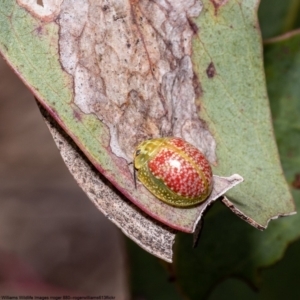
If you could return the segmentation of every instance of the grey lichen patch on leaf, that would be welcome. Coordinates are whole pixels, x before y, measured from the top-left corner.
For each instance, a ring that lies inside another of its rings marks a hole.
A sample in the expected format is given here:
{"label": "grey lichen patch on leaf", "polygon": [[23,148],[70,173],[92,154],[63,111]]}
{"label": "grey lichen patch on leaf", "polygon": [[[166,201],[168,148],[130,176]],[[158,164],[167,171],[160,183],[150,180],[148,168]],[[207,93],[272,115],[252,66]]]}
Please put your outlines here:
{"label": "grey lichen patch on leaf", "polygon": [[38,4],[38,0],[17,0],[18,4],[22,7],[26,8],[31,14],[38,18],[48,22],[53,21],[57,17],[60,12],[60,6],[63,1],[64,0],[43,0],[43,5]]}
{"label": "grey lichen patch on leaf", "polygon": [[47,125],[51,133],[65,163],[80,186],[91,200],[104,215],[121,229],[123,233],[136,242],[141,247],[152,254],[168,262],[172,262],[172,256],[173,254],[172,247],[175,240],[175,234],[176,232],[158,223],[154,220],[143,213],[132,204],[113,189],[110,184],[86,159],[75,144],[63,131],[45,110],[40,105],[40,109],[45,119]]}
{"label": "grey lichen patch on leaf", "polygon": [[215,143],[213,138],[199,118],[195,101],[195,78],[191,61],[191,43],[194,32],[189,19],[198,16],[201,10],[201,2],[197,0],[167,2],[163,0],[147,1],[131,1],[122,0],[95,2],[84,1],[79,4],[69,0],[64,0],[58,21],[60,26],[60,55],[62,64],[66,71],[74,77],[74,84],[75,94],[74,103],[86,114],[93,113],[109,127],[111,140],[110,145],[113,154],[131,161],[134,148],[140,141],[150,138],[165,136],[179,136],[201,149],[211,162],[215,162]]}

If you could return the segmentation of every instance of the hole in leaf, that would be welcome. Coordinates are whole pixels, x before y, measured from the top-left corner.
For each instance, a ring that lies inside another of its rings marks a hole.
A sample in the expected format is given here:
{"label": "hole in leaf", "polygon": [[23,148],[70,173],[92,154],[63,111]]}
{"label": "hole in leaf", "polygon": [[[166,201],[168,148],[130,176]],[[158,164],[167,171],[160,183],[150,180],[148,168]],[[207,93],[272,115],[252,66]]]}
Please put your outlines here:
{"label": "hole in leaf", "polygon": [[44,5],[43,0],[37,0],[37,4],[43,7],[44,7]]}

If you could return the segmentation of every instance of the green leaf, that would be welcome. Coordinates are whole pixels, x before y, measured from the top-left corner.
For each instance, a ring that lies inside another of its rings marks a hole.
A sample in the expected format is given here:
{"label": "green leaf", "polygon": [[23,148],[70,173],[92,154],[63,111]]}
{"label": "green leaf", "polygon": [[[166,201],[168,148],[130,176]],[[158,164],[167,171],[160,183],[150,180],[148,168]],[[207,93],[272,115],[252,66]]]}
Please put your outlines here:
{"label": "green leaf", "polygon": [[214,174],[225,176],[236,172],[244,178],[244,182],[227,193],[230,200],[237,208],[261,226],[266,227],[270,219],[279,215],[294,213],[294,204],[282,171],[274,138],[271,117],[265,83],[260,34],[256,14],[258,0],[244,1],[224,1],[222,6],[217,6],[214,1],[203,0],[204,8],[196,23],[200,29],[198,34],[194,41],[194,65],[200,81],[202,90],[200,118],[205,120],[217,143],[217,165],[213,168]]}
{"label": "green leaf", "polygon": [[[205,218],[205,224],[198,249],[192,250],[190,246],[192,242],[190,237],[186,235],[180,235],[176,250],[176,274],[178,274],[178,280],[189,299],[201,299],[210,292],[217,283],[229,276],[234,276],[248,281],[252,285],[258,286],[262,285],[262,291],[257,299],[282,299],[284,293],[277,290],[281,287],[292,297],[291,285],[290,281],[284,279],[289,273],[288,267],[279,267],[286,272],[267,270],[263,272],[263,279],[259,275],[261,269],[273,264],[283,257],[285,250],[290,243],[300,237],[300,214],[287,218],[283,218],[271,223],[266,231],[262,232],[257,231],[240,221],[220,205],[215,205]],[[270,98],[276,137],[285,174],[291,187],[298,209],[300,208],[300,186],[296,175],[300,173],[300,102],[299,98],[300,92],[300,34],[288,39],[280,39],[276,42],[265,45],[265,61],[268,91]],[[226,299],[225,290],[229,293],[233,286],[238,299],[254,296],[253,292],[247,290],[245,286],[239,283],[235,284],[231,279],[226,286],[220,287],[222,293],[216,292],[211,299]],[[288,262],[292,272],[296,272],[294,264],[298,265],[298,259],[294,256],[294,262]],[[298,289],[298,281],[293,286]],[[228,298],[232,299],[232,293]]]}

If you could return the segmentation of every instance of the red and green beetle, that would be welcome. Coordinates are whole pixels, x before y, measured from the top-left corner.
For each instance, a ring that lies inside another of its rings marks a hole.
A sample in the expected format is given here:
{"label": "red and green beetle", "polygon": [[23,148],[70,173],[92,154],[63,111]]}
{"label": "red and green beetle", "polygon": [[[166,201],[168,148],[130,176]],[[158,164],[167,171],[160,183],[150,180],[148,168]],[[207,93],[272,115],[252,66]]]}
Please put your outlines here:
{"label": "red and green beetle", "polygon": [[137,172],[137,177],[149,191],[162,201],[173,206],[186,207],[200,203],[206,200],[212,191],[213,178],[211,166],[202,152],[192,145],[180,138],[174,137],[166,137],[147,140],[139,144],[136,149],[134,155],[134,166]]}

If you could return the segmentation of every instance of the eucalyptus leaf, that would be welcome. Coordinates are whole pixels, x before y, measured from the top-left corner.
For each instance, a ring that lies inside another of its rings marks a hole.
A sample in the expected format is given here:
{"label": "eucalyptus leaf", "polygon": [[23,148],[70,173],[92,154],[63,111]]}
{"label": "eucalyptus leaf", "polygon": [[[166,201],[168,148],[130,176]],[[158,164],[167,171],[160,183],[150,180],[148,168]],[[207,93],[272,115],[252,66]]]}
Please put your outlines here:
{"label": "eucalyptus leaf", "polygon": [[285,215],[293,214],[295,210],[294,203],[283,174],[274,137],[270,111],[265,82],[260,32],[256,13],[257,13],[258,0],[244,1],[227,1],[219,2],[203,0],[204,9],[195,22],[200,29],[194,41],[193,48],[194,52],[193,61],[196,73],[201,83],[201,104],[200,117],[204,120],[215,138],[217,146],[216,150],[217,160],[216,164],[213,168],[213,173],[223,176],[236,172],[244,178],[244,182],[225,194],[238,211],[245,215],[260,227],[266,227],[270,219]]}
{"label": "eucalyptus leaf", "polygon": [[135,146],[144,139],[162,136],[178,136],[183,137],[203,151],[209,159],[213,162],[215,143],[213,137],[198,117],[195,101],[197,86],[190,57],[192,50],[191,42],[194,31],[189,18],[198,16],[202,8],[200,1],[194,0],[190,3],[180,1],[168,4],[160,0],[156,2],[143,1],[135,2],[124,0],[120,2],[75,2],[68,0],[44,1],[42,6],[34,1],[22,0],[15,1],[5,0],[0,7],[0,50],[5,59],[20,76],[43,106],[67,133],[96,168],[120,191],[137,206],[155,219],[175,229],[192,233],[203,210],[202,205],[184,209],[170,206],[159,200],[153,195],[139,182],[135,186],[132,163]]}

